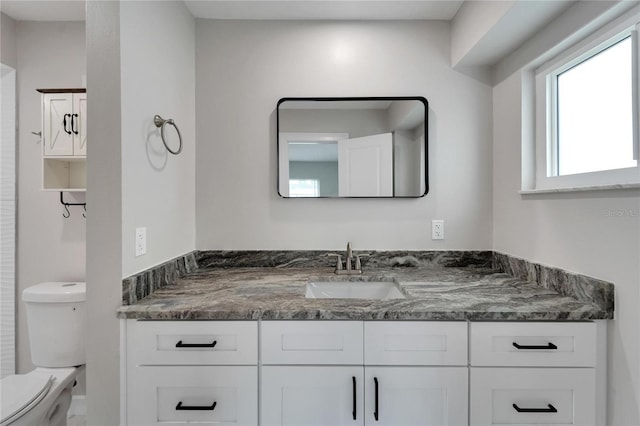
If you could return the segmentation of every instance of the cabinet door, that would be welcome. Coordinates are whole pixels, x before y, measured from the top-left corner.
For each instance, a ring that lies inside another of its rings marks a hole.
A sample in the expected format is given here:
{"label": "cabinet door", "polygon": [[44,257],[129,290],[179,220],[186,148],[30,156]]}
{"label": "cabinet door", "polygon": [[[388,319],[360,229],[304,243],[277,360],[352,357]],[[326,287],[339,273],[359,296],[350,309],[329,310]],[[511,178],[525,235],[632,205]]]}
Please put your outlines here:
{"label": "cabinet door", "polygon": [[466,367],[365,367],[365,419],[367,425],[405,426],[450,425],[468,425],[468,371]]}
{"label": "cabinet door", "polygon": [[336,364],[341,365],[363,365],[363,323],[359,321],[261,321],[261,346],[262,364],[267,365],[289,365],[293,364],[316,365]]}
{"label": "cabinet door", "polygon": [[73,107],[72,100],[72,95],[69,93],[48,93],[43,95],[43,133],[42,138],[43,142],[44,156],[69,156],[73,155],[73,133],[71,130],[71,115]]}
{"label": "cabinet door", "polygon": [[243,366],[144,366],[131,368],[128,373],[127,382],[128,393],[127,408],[127,423],[132,426],[170,424],[186,424],[252,426],[257,424],[258,407],[257,400],[257,367]]}
{"label": "cabinet door", "polygon": [[86,128],[87,106],[87,102],[86,93],[77,93],[73,95],[73,109],[72,132],[74,133],[73,138],[73,155],[78,156],[86,156],[86,147],[87,137]]}
{"label": "cabinet door", "polygon": [[258,351],[257,321],[140,321],[131,319],[126,321],[127,333],[127,343],[129,348],[128,361],[130,366],[147,365],[257,365]]}
{"label": "cabinet door", "polygon": [[364,356],[366,365],[405,365],[424,366],[429,365],[448,366],[467,366],[467,322],[442,322],[372,321],[364,323],[364,335],[365,347]]}
{"label": "cabinet door", "polygon": [[594,367],[596,363],[596,323],[520,322],[507,323],[501,322],[471,322],[470,334],[471,358],[470,363],[474,366],[519,366],[554,367]]}
{"label": "cabinet door", "polygon": [[471,425],[483,426],[488,425],[579,425],[596,425],[595,369],[591,368],[481,368],[475,367],[470,369],[471,417]]}
{"label": "cabinet door", "polygon": [[351,367],[341,367],[337,366],[321,367],[289,366],[284,367],[266,366],[261,369],[261,424],[265,426],[275,425],[282,426],[320,426],[363,425],[363,388],[363,368],[355,366]]}

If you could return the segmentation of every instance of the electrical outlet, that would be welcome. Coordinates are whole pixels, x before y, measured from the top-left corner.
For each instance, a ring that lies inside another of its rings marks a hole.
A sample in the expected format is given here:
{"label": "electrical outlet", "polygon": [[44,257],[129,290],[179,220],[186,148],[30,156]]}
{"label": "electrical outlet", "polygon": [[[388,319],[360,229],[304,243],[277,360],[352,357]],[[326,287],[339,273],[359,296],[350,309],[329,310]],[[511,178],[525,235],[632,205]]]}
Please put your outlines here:
{"label": "electrical outlet", "polygon": [[135,233],[135,257],[140,256],[146,254],[147,249],[146,232],[146,226],[141,228],[136,228]]}
{"label": "electrical outlet", "polygon": [[444,220],[432,220],[432,240],[443,240],[444,238]]}

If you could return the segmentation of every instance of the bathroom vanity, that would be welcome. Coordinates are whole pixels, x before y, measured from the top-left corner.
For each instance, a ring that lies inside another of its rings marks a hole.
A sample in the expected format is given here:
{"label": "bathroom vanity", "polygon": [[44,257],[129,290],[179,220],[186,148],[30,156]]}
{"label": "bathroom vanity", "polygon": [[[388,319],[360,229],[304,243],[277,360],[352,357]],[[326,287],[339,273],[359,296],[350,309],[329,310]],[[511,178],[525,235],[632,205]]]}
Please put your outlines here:
{"label": "bathroom vanity", "polygon": [[120,309],[122,345],[122,423],[130,425],[197,422],[224,425],[374,425],[605,424],[606,358],[606,320],[613,314],[596,303],[587,303],[489,268],[421,266],[408,268],[378,268],[355,279],[366,282],[393,279],[406,297],[380,300],[354,298],[324,299],[310,298],[306,292],[308,282],[333,278],[329,268],[215,268],[199,270],[178,279],[176,283]]}

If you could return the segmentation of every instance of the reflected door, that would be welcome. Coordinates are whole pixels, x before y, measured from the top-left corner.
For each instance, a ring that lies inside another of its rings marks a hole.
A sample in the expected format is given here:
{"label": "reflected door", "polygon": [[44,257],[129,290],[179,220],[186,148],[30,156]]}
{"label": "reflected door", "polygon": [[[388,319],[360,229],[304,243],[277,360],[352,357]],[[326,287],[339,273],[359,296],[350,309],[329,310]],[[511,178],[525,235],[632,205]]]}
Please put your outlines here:
{"label": "reflected door", "polygon": [[352,197],[393,196],[393,166],[392,133],[385,133],[370,136],[341,140],[338,144],[339,197]]}

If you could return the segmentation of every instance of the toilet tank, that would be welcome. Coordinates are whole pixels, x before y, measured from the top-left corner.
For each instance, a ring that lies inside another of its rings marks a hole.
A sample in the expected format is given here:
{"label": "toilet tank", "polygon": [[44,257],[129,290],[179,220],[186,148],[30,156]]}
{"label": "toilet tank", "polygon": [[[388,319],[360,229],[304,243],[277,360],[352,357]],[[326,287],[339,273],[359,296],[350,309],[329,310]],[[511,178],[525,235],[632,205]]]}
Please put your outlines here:
{"label": "toilet tank", "polygon": [[22,299],[25,303],[32,362],[38,367],[69,367],[85,364],[85,346],[86,318],[85,314],[86,286],[84,282],[48,282],[35,285],[24,290],[22,294]]}

